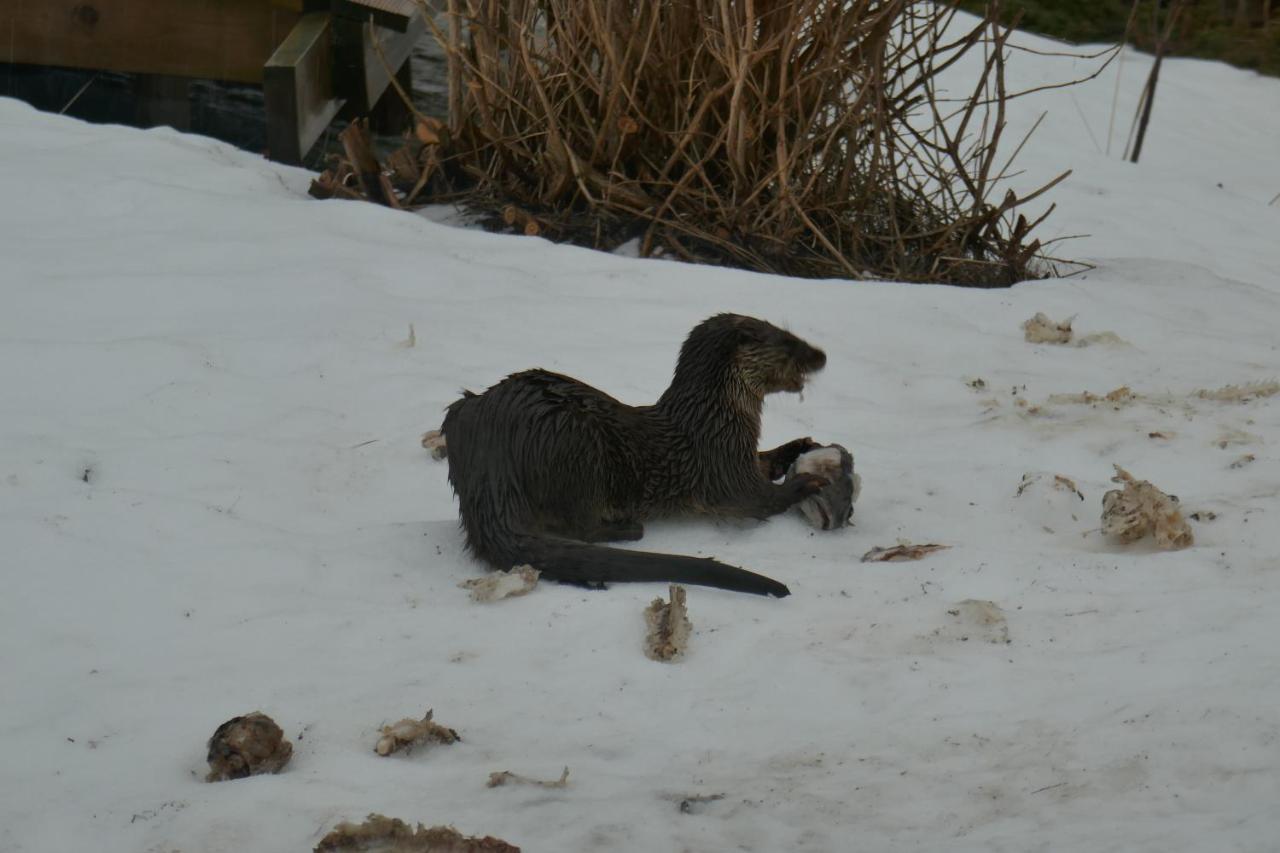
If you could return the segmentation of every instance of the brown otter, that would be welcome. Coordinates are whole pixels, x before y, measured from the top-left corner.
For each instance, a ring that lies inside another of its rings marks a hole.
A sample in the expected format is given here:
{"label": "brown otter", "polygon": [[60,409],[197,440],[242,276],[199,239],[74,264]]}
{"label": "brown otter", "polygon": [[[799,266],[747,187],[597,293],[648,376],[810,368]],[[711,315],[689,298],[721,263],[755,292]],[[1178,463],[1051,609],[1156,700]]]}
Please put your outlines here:
{"label": "brown otter", "polygon": [[763,397],[775,391],[801,392],[807,375],[824,367],[826,354],[792,334],[759,319],[720,313],[695,327],[682,347],[671,384],[654,406],[631,407],[573,378],[537,369],[514,374],[479,395],[468,392],[449,407],[443,425],[450,481],[458,499],[467,545],[474,555],[501,571],[528,562],[549,579],[572,582],[655,581],[679,582],[780,597],[790,594],[785,584],[714,560],[610,548],[586,543],[641,539],[645,519],[695,513],[765,519],[818,492],[828,481],[813,474],[800,474],[776,484],[799,454],[818,446],[806,437],[769,451],[757,452]]}

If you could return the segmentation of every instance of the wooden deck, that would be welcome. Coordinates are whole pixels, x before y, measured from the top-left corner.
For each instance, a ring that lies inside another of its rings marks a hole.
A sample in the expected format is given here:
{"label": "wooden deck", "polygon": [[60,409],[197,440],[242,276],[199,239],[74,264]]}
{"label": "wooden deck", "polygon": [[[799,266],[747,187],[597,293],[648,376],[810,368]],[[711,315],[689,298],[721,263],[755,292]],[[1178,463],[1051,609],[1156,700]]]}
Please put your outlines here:
{"label": "wooden deck", "polygon": [[[421,11],[415,0],[98,0],[54,2],[26,0],[0,0],[0,60],[15,63],[125,72],[146,75],[139,91],[165,90],[173,101],[174,81],[202,78],[264,85],[270,157],[287,162],[300,162],[331,120],[341,112],[353,116],[367,114],[387,89],[391,77],[405,67],[413,44],[426,30]],[[156,86],[156,79],[167,79],[166,85]]]}

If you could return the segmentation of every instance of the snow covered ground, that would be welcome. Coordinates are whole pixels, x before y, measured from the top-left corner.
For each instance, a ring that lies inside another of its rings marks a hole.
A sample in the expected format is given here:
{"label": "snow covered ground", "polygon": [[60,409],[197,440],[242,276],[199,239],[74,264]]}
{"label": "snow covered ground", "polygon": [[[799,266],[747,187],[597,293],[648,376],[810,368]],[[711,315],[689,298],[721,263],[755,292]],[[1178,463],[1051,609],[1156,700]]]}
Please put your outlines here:
{"label": "snow covered ground", "polygon": [[[1089,233],[1058,251],[1098,265],[1081,277],[987,292],[895,284],[801,281],[628,258],[454,228],[369,205],[308,199],[308,176],[196,136],[84,125],[0,99],[0,710],[0,851],[308,851],[337,821],[378,813],[504,838],[528,851],[1275,850],[1280,833],[1280,396],[1241,404],[1200,399],[1192,391],[1277,379],[1280,260],[1280,81],[1189,59],[1166,62],[1142,164],[1118,159],[1148,59],[1133,56],[1088,84],[1019,101],[1009,138],[1048,109],[1046,122],[1020,158],[1029,182],[1073,167],[1042,236]],[[642,656],[643,607],[665,587],[621,584],[604,593],[553,585],[495,605],[472,604],[457,584],[481,571],[463,552],[445,472],[418,444],[462,386],[480,390],[513,370],[538,365],[574,375],[632,403],[652,401],[665,386],[681,339],[698,320],[720,310],[764,316],[826,349],[830,363],[805,394],[766,405],[765,446],[805,434],[849,445],[865,482],[853,529],[820,534],[792,514],[762,525],[694,521],[648,525],[645,548],[713,556],[781,578],[794,594],[780,601],[691,587],[692,647],[685,661],[660,665]],[[1114,462],[1181,498],[1185,512],[1200,512],[1194,548],[1170,554],[1106,541],[1096,528]],[[285,773],[206,785],[203,743],[221,721],[258,708],[275,717],[296,746]],[[387,759],[373,753],[379,725],[430,709],[464,741]],[[1128,342],[1076,348],[1026,344],[1019,325],[1037,310]],[[1078,76],[1083,63],[1019,54],[1012,71],[1023,85]],[[904,539],[953,546],[916,563],[860,563],[863,552]],[[1124,407],[1047,402],[1050,395],[1128,388],[1145,397]],[[484,787],[491,770],[552,779],[569,766],[569,788]],[[1008,628],[968,623],[967,599],[995,602]],[[1053,486],[1054,474],[1073,479],[1084,499]],[[723,794],[682,812],[682,799]]]}

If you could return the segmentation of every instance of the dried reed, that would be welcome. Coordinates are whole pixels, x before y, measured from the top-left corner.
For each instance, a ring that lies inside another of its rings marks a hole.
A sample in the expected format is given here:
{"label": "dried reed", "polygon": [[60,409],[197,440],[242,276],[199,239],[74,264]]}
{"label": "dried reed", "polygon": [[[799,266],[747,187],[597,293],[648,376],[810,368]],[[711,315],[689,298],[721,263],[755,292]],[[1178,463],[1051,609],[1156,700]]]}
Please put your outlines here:
{"label": "dried reed", "polygon": [[[997,23],[994,12],[976,24],[961,24],[953,7],[896,0],[449,0],[442,22],[426,16],[447,53],[452,111],[448,124],[420,125],[416,162],[429,164],[431,173],[406,176],[423,198],[460,198],[507,226],[607,249],[639,236],[641,252],[807,277],[850,277],[999,287],[1042,273],[1041,244],[1029,235],[1049,211],[1029,220],[1020,210],[1067,175],[1020,196],[1005,187],[1012,158],[998,159],[1008,98],[1005,68],[1010,28]],[[940,75],[972,52],[982,60],[971,89],[952,99],[941,88]]]}

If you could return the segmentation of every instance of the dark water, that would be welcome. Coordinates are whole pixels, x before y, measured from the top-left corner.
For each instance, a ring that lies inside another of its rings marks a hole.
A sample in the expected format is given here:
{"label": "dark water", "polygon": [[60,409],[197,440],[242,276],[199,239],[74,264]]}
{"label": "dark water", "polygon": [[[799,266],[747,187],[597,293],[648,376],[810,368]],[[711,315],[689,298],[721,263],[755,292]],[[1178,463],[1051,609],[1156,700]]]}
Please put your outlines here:
{"label": "dark water", "polygon": [[[59,112],[91,122],[149,126],[140,118],[139,99],[135,92],[137,75],[0,63],[0,95],[20,99],[44,111]],[[253,85],[193,80],[188,89],[190,120],[188,131],[220,139],[249,151],[264,153],[267,146],[262,88]],[[411,57],[415,106],[424,113],[444,117],[447,109],[444,57],[433,37],[428,35],[416,46]],[[303,165],[318,170],[328,154],[338,149],[336,135],[346,123],[336,121],[319,141]],[[383,137],[380,147],[391,147],[399,141],[393,137]]]}

